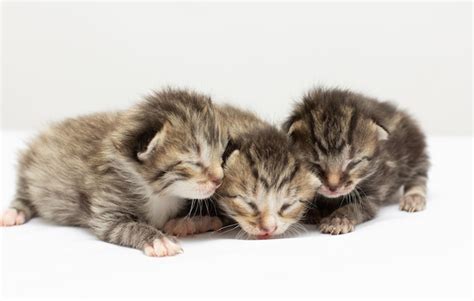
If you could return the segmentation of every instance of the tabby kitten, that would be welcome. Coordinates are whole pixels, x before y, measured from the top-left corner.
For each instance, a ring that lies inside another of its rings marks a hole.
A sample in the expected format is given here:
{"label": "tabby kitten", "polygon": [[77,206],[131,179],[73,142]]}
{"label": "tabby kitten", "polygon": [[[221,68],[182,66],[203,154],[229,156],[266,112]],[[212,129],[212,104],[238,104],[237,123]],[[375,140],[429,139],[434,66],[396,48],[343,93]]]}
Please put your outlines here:
{"label": "tabby kitten", "polygon": [[237,137],[233,143],[233,147],[227,150],[227,157],[224,164],[225,179],[213,197],[226,214],[236,221],[240,226],[250,237],[265,238],[282,234],[292,226],[297,227],[300,220],[315,195],[315,191],[321,183],[311,172],[307,165],[294,155],[290,142],[284,134],[269,125],[268,127],[256,129]]}
{"label": "tabby kitten", "polygon": [[222,156],[227,140],[225,132],[220,130],[218,117],[209,97],[189,91],[167,89],[147,97],[144,101],[124,112],[96,114],[67,120],[54,125],[38,136],[20,158],[17,194],[9,209],[1,217],[0,224],[4,226],[19,225],[37,215],[59,224],[87,227],[100,239],[111,243],[141,249],[149,256],[171,256],[183,251],[177,241],[164,235],[160,230],[168,220],[176,215],[185,203],[187,198],[201,199],[210,197],[221,183],[223,177]]}
{"label": "tabby kitten", "polygon": [[400,201],[400,209],[409,212],[419,211],[425,209],[427,175],[429,164],[424,135],[414,120],[406,113],[397,109],[392,105],[347,90],[318,88],[309,92],[297,106],[284,124],[284,128],[323,184],[318,191],[319,195],[315,201],[317,210],[312,210],[309,218],[318,223],[322,233],[341,234],[353,231],[355,226],[374,217],[380,205],[389,202],[403,186],[403,196]]}
{"label": "tabby kitten", "polygon": [[[258,118],[252,113],[240,110],[231,106],[225,106],[219,108],[223,123],[222,127],[227,129],[231,139],[224,153],[224,180],[212,198],[222,210],[224,214],[236,222],[250,237],[267,238],[282,234],[291,227],[298,227],[297,223],[304,214],[309,203],[314,197],[316,189],[320,183],[305,164],[296,156],[286,135]],[[198,216],[193,218],[187,217],[170,221],[164,229],[177,235],[187,235],[212,230],[217,230],[223,225],[217,216]]]}

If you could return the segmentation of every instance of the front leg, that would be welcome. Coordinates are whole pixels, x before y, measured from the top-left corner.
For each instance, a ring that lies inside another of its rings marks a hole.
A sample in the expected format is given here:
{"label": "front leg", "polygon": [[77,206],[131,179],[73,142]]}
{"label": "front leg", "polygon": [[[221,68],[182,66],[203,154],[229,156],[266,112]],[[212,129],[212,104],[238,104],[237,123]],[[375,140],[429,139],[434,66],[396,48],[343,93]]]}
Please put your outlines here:
{"label": "front leg", "polygon": [[404,194],[400,202],[399,208],[404,211],[411,212],[415,212],[424,210],[426,205],[426,185],[427,179],[426,174],[422,174],[415,177],[408,182],[404,187]]}
{"label": "front leg", "polygon": [[352,202],[344,205],[335,210],[328,216],[322,219],[319,228],[322,233],[331,234],[333,235],[344,234],[354,231],[356,225],[371,219],[375,216],[378,210],[378,206],[372,201],[368,197],[357,202]]}
{"label": "front leg", "polygon": [[215,216],[195,216],[191,217],[185,217],[172,219],[167,222],[164,227],[164,231],[169,234],[181,237],[196,234],[203,233],[211,231],[216,231],[222,228],[223,223],[219,217]]}
{"label": "front leg", "polygon": [[104,214],[99,218],[93,218],[91,221],[91,229],[101,240],[115,244],[143,250],[146,255],[155,257],[172,256],[184,252],[178,242],[171,237],[168,237],[151,225],[141,222],[135,221],[127,217],[117,216],[113,214]]}

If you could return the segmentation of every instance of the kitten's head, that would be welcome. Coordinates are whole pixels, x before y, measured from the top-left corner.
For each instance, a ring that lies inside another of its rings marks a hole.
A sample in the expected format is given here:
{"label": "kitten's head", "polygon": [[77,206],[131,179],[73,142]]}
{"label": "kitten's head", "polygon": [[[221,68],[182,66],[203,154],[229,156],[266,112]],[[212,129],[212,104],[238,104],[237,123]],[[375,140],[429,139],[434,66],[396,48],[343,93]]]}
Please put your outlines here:
{"label": "kitten's head", "polygon": [[143,102],[125,114],[123,129],[118,130],[115,139],[115,145],[135,166],[143,178],[152,188],[153,192],[191,199],[202,199],[210,197],[221,184],[223,178],[222,157],[227,141],[227,136],[224,131],[220,129],[218,117],[209,97],[192,92],[168,89],[150,96]]}
{"label": "kitten's head", "polygon": [[366,109],[364,100],[361,95],[339,90],[318,90],[311,91],[296,108],[293,113],[283,126],[296,146],[306,158],[314,172],[323,184],[317,192],[328,198],[334,198],[349,194],[356,188],[357,184],[372,174],[379,155],[379,145],[388,138],[388,132],[372,118]]}
{"label": "kitten's head", "polygon": [[222,185],[213,197],[225,212],[239,224],[249,235],[261,238],[267,238],[284,233],[288,228],[299,220],[305,212],[306,206],[314,197],[319,182],[306,165],[297,158],[292,152],[289,139],[282,133],[272,127],[267,127],[254,130],[250,133],[241,136],[230,142],[224,154],[224,169],[225,177]]}

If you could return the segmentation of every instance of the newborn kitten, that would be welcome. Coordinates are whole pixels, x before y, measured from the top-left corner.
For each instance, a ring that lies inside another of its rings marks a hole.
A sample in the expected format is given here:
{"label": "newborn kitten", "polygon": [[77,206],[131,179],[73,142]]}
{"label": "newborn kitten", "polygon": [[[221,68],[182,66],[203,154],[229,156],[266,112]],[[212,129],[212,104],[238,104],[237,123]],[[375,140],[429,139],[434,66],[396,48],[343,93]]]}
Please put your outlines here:
{"label": "newborn kitten", "polygon": [[[282,234],[292,226],[298,227],[298,222],[306,210],[307,205],[314,197],[317,187],[320,183],[305,164],[297,158],[291,148],[290,142],[286,135],[258,118],[252,113],[240,110],[231,106],[222,106],[218,110],[222,117],[222,128],[226,128],[231,139],[224,153],[224,180],[212,198],[224,212],[227,216],[236,221],[245,232],[251,237],[266,238]],[[213,230],[218,230],[223,225],[218,216],[201,216],[189,217],[172,220],[165,226],[165,230],[176,235],[186,235]]]}
{"label": "newborn kitten", "polygon": [[341,234],[353,231],[355,226],[374,217],[380,204],[388,202],[402,186],[405,191],[400,202],[400,209],[410,212],[423,210],[425,205],[427,173],[429,164],[424,135],[414,120],[404,112],[396,109],[393,105],[373,99],[345,90],[320,88],[309,92],[298,105],[283,126],[298,148],[312,166],[313,171],[323,184],[318,191],[319,195],[315,202],[318,210],[312,210],[312,219],[320,219],[320,230],[324,233]]}
{"label": "newborn kitten", "polygon": [[314,197],[320,182],[311,172],[307,165],[296,157],[289,140],[283,133],[269,125],[255,128],[248,132],[238,136],[234,139],[231,147],[227,149],[224,158],[224,167],[225,179],[213,197],[226,214],[237,222],[240,226],[250,237],[267,238],[282,234],[293,226],[297,227],[309,204]]}
{"label": "newborn kitten", "polygon": [[220,129],[217,115],[209,97],[191,92],[168,89],[148,97],[144,101],[125,112],[97,114],[67,120],[51,127],[38,136],[20,158],[17,194],[9,209],[1,216],[0,225],[8,226],[21,224],[37,215],[59,224],[87,227],[100,239],[111,243],[141,249],[149,256],[161,256],[174,255],[182,251],[178,243],[165,236],[159,229],[182,208],[187,198],[201,199],[210,197],[223,179],[222,156],[227,140],[225,133]]}

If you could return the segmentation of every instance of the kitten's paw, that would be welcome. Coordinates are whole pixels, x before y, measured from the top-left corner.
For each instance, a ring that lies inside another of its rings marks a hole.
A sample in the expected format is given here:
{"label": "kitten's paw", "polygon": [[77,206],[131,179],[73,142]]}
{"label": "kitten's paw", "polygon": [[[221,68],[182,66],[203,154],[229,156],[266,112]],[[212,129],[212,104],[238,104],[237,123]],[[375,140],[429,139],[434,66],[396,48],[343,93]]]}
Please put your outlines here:
{"label": "kitten's paw", "polygon": [[199,229],[201,230],[201,233],[212,231],[216,231],[220,230],[223,226],[223,222],[222,221],[219,217],[213,216],[203,216]]}
{"label": "kitten's paw", "polygon": [[355,227],[354,223],[349,219],[345,217],[329,217],[321,220],[321,222],[319,226],[320,231],[323,233],[335,235],[344,234],[354,231]]}
{"label": "kitten's paw", "polygon": [[407,195],[403,196],[400,202],[399,208],[404,211],[411,212],[421,211],[425,209],[426,203],[426,199],[423,195],[417,194],[410,194],[412,195]]}
{"label": "kitten's paw", "polygon": [[183,217],[185,218],[177,218],[169,220],[165,225],[163,229],[165,233],[172,235],[181,237],[191,235],[195,233],[196,233],[196,223],[193,218],[189,218]]}
{"label": "kitten's paw", "polygon": [[178,254],[183,253],[183,249],[178,242],[166,237],[162,237],[153,241],[152,245],[146,243],[144,247],[144,252],[147,256],[156,257],[173,256]]}
{"label": "kitten's paw", "polygon": [[220,229],[223,225],[222,221],[218,217],[208,216],[197,216],[195,217],[188,217],[173,219],[167,222],[164,227],[164,231],[169,234],[181,237],[200,233],[204,233],[210,231],[216,231]]}
{"label": "kitten's paw", "polygon": [[13,208],[9,208],[1,214],[0,215],[0,227],[5,227],[24,224],[26,221],[26,217],[24,212],[18,210]]}

